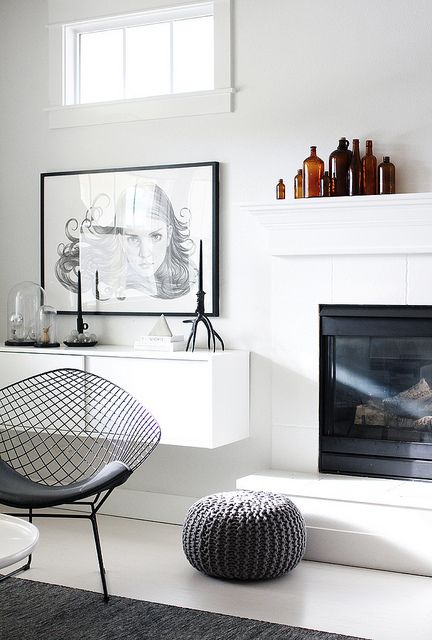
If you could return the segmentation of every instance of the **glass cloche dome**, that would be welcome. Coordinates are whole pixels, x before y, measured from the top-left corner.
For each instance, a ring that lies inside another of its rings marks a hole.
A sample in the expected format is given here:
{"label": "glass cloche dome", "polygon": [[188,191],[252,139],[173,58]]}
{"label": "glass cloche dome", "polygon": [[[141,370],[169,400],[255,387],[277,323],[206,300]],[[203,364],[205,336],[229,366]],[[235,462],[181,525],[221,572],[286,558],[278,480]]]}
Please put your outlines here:
{"label": "glass cloche dome", "polygon": [[39,318],[39,310],[44,303],[45,293],[42,287],[31,281],[26,281],[17,284],[9,290],[7,305],[7,339],[4,343],[9,346],[29,346],[33,345],[37,339],[37,335]]}

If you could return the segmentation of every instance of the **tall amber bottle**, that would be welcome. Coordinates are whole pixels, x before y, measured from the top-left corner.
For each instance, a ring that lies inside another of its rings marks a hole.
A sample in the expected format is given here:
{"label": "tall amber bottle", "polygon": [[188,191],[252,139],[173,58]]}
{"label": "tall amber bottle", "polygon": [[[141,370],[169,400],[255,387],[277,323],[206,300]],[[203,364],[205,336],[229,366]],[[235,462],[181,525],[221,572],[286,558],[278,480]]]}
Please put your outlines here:
{"label": "tall amber bottle", "polygon": [[349,141],[344,137],[341,137],[337,149],[330,154],[329,159],[329,175],[331,176],[335,175],[337,181],[336,186],[336,191],[335,195],[340,196],[348,195],[348,172],[352,156],[352,151],[348,149],[349,145]]}
{"label": "tall amber bottle", "polygon": [[312,197],[320,197],[320,184],[321,178],[324,172],[324,161],[318,157],[316,153],[316,146],[311,146],[311,155],[303,161],[303,197],[307,198]]}
{"label": "tall amber bottle", "polygon": [[303,198],[303,171],[302,169],[298,169],[296,176],[294,178],[294,197],[295,199],[299,198]]}
{"label": "tall amber bottle", "polygon": [[357,195],[361,195],[362,191],[362,164],[360,156],[359,147],[359,139],[353,139],[353,153],[351,161],[348,172],[348,195],[353,196]]}
{"label": "tall amber bottle", "polygon": [[372,140],[366,140],[366,155],[362,159],[362,190],[364,195],[373,195],[377,193],[377,160],[372,151]]}
{"label": "tall amber bottle", "polygon": [[379,164],[378,169],[378,194],[390,194],[395,193],[395,165],[390,161],[390,157],[384,155],[383,162]]}

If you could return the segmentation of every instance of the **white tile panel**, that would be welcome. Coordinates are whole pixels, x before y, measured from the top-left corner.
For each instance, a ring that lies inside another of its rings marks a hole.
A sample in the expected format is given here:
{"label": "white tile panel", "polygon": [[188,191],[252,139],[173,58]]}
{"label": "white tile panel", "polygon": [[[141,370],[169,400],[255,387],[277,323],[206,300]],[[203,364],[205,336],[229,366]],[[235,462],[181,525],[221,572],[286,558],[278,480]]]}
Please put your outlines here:
{"label": "white tile panel", "polygon": [[273,258],[272,310],[273,394],[273,422],[278,423],[310,426],[318,424],[318,374],[319,352],[319,304],[331,302],[331,280],[332,270],[331,257],[299,257],[294,259],[286,258]]}
{"label": "white tile panel", "polygon": [[285,470],[315,473],[318,471],[318,427],[315,428],[274,425],[273,430],[272,453],[272,468]]}
{"label": "white tile panel", "polygon": [[411,305],[432,305],[432,255],[413,255],[408,256],[407,275],[407,303]]}
{"label": "white tile panel", "polygon": [[333,304],[406,304],[406,256],[370,255],[372,256],[334,256],[333,261]]}

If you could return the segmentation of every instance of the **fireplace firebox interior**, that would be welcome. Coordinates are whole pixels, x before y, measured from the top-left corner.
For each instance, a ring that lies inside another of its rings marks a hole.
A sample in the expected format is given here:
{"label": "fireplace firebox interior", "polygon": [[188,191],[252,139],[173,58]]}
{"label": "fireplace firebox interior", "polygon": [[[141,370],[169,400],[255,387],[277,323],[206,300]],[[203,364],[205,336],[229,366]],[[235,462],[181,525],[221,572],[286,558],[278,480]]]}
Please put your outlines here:
{"label": "fireplace firebox interior", "polygon": [[320,310],[320,443],[319,468],[321,472],[380,477],[432,480],[432,307],[408,306],[373,306],[321,305]]}

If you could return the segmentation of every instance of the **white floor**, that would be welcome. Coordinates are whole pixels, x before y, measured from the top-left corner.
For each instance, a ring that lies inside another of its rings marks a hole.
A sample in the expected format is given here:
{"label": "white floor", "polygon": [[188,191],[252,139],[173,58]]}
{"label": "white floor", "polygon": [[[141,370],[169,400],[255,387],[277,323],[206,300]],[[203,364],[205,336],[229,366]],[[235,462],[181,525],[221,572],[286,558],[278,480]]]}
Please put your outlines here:
{"label": "white floor", "polygon": [[[181,527],[116,517],[100,516],[100,528],[109,585],[111,593],[135,598],[303,627],[353,635],[375,640],[432,640],[432,578],[422,577],[304,561],[291,573],[277,580],[254,583],[236,584],[207,577],[194,570],[184,558],[181,545]],[[28,579],[100,591],[100,581],[89,521],[38,518],[34,523],[40,528],[40,542],[34,555],[32,569],[22,576]]]}

